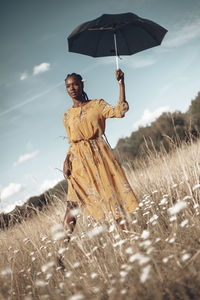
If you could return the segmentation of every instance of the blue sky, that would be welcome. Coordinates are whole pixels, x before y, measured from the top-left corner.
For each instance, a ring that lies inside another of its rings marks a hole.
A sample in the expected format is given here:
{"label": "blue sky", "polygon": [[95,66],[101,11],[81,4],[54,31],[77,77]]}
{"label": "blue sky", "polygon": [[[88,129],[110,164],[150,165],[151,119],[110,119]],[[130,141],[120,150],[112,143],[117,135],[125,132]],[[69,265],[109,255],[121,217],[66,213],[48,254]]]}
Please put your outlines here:
{"label": "blue sky", "polygon": [[114,105],[118,98],[118,85],[115,80],[115,58],[95,58],[68,52],[67,37],[77,25],[97,17],[104,13],[117,13],[132,12],[140,16],[154,21],[166,28],[168,32],[161,46],[149,49],[132,56],[124,56],[120,61],[120,66],[125,73],[127,100],[131,108],[123,119],[111,119],[107,121],[107,136],[113,148],[120,137],[128,136],[141,125],[148,124],[164,111],[187,110],[190,103],[200,90],[199,80],[200,60],[200,0],[112,0],[108,1],[84,0],[65,1],[47,0],[38,1],[22,0],[16,1],[1,1],[0,22],[1,43],[0,54],[0,121],[1,157],[0,189],[1,195],[0,210],[9,211],[18,203],[22,203],[32,195],[37,195],[63,178],[61,171],[68,147],[65,131],[62,122],[62,114],[73,104],[65,91],[64,79],[68,73],[76,72],[81,74],[86,80],[85,89],[90,99],[101,98]]}

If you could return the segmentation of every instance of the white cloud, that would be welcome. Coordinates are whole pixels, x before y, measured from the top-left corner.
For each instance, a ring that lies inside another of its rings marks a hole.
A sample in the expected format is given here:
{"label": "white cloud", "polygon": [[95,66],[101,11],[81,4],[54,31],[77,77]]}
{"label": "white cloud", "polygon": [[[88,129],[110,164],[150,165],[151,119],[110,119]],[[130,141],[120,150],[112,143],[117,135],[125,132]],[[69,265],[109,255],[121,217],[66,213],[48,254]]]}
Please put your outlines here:
{"label": "white cloud", "polygon": [[159,117],[162,113],[170,110],[169,106],[163,106],[158,108],[152,112],[150,110],[146,109],[143,114],[140,120],[133,124],[133,128],[136,130],[139,126],[144,126],[148,125]]}
{"label": "white cloud", "polygon": [[50,179],[52,180],[45,179],[47,180],[44,180],[40,187],[40,192],[42,192],[42,193],[51,188],[55,186],[60,180],[56,179]]}
{"label": "white cloud", "polygon": [[25,72],[21,74],[20,79],[22,81],[28,78],[28,74],[29,73]]}
{"label": "white cloud", "polygon": [[14,210],[16,206],[21,206],[23,205],[25,201],[20,200],[16,200],[18,201],[15,201],[11,203],[7,204],[5,202],[5,205],[0,207],[0,212],[7,213],[8,213]]}
{"label": "white cloud", "polygon": [[18,161],[13,164],[13,167],[15,167],[30,159],[31,159],[37,155],[39,154],[39,150],[37,150],[31,153],[28,153],[20,156],[18,160]]}
{"label": "white cloud", "polygon": [[3,200],[14,195],[15,194],[21,191],[23,188],[22,184],[16,183],[10,183],[8,186],[1,188],[1,199]]}
{"label": "white cloud", "polygon": [[41,64],[34,67],[33,70],[33,75],[37,75],[39,74],[50,70],[50,63],[43,62],[45,63],[41,63]]}
{"label": "white cloud", "polygon": [[130,63],[129,62],[129,66],[135,69],[146,67],[150,66],[156,63],[156,60],[152,57],[134,57]]}
{"label": "white cloud", "polygon": [[183,45],[190,41],[191,40],[200,37],[200,20],[198,19],[189,24],[186,24],[177,29],[175,28],[167,33],[166,37],[163,42],[163,47],[167,48],[178,47]]}

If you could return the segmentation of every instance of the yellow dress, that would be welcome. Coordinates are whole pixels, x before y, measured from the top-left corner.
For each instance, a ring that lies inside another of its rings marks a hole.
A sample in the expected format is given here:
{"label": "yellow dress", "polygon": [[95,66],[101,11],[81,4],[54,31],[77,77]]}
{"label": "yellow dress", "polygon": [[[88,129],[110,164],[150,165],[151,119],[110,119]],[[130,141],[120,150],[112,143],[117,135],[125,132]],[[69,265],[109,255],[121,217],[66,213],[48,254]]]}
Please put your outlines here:
{"label": "yellow dress", "polygon": [[111,214],[115,219],[123,216],[124,213],[133,212],[138,206],[138,202],[127,180],[124,172],[119,165],[112,151],[102,136],[105,130],[105,122],[107,118],[120,118],[124,117],[125,113],[129,108],[127,102],[121,102],[119,99],[116,106],[111,106],[102,99],[88,101],[84,106],[68,109],[63,115],[63,123],[66,130],[70,146],[67,154],[70,154],[70,160],[72,164],[72,170],[71,175],[68,181],[68,201],[77,202],[83,209],[84,213],[91,216],[97,220],[104,218],[109,218]]}

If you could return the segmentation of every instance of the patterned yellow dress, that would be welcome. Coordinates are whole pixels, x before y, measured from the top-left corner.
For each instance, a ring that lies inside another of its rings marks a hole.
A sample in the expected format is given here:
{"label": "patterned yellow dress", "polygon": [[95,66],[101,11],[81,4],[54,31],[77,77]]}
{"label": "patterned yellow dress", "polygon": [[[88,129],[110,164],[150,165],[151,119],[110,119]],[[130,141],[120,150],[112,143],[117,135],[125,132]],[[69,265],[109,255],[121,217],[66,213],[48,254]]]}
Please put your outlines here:
{"label": "patterned yellow dress", "polygon": [[111,106],[101,98],[97,100],[91,100],[82,107],[72,107],[65,112],[63,116],[63,122],[68,138],[70,144],[68,154],[70,154],[70,160],[72,164],[72,171],[68,183],[68,201],[77,202],[83,209],[84,213],[91,216],[97,220],[104,218],[109,219],[111,215],[116,219],[123,216],[123,213],[132,212],[138,207],[138,202],[127,180],[124,172],[119,165],[112,151],[102,136],[105,130],[105,122],[107,118],[120,118],[124,117],[125,113],[129,108],[127,102],[121,102],[119,99],[116,106]]}

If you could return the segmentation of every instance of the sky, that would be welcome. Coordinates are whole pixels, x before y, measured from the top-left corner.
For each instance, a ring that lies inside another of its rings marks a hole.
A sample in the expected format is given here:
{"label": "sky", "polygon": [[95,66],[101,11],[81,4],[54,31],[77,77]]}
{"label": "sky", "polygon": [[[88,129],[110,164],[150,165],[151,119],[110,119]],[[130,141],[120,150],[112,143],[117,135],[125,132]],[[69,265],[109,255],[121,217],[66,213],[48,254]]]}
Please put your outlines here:
{"label": "sky", "polygon": [[124,119],[107,119],[106,135],[113,148],[116,144],[119,138],[128,136],[139,127],[149,124],[165,111],[173,111],[178,110],[185,112],[200,90],[200,0],[75,0],[71,1],[65,0],[14,0],[4,1],[0,0],[1,5],[0,16],[0,34],[1,38],[0,57],[0,135],[1,147],[0,164],[1,168],[0,177],[0,211],[9,212],[17,205],[21,205],[31,196],[38,195],[64,178],[61,172],[68,148],[65,130],[62,121],[63,113],[72,106],[72,101],[67,94],[65,87],[64,80],[67,74],[74,72],[81,74],[85,80],[85,90],[90,99],[102,98],[114,106],[119,96],[119,89],[115,77],[115,57],[94,58],[84,55],[68,52],[67,36],[80,24],[98,17],[105,13],[115,14],[128,12],[132,12],[143,18],[149,19],[165,27],[168,31],[161,45],[141,52],[131,56],[122,56],[119,61],[120,67],[125,72],[126,96],[130,107]]}

